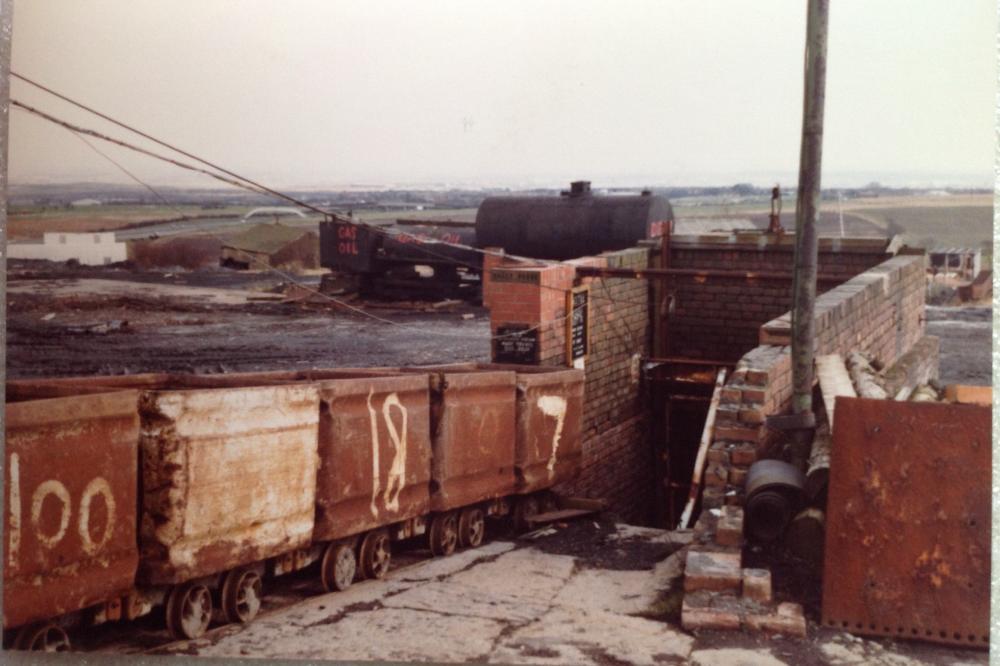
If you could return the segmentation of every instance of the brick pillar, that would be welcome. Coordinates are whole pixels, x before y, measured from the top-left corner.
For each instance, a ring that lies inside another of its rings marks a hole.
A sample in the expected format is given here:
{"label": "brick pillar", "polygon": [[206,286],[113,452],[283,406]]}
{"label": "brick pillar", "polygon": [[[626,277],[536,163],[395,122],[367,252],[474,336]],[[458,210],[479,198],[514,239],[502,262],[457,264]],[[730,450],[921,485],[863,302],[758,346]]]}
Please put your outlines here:
{"label": "brick pillar", "polygon": [[490,273],[492,269],[504,265],[508,260],[504,257],[505,251],[503,248],[491,247],[487,247],[483,256],[483,266],[481,276],[482,298],[483,306],[490,310],[491,306],[489,298],[492,293],[490,286]]}
{"label": "brick pillar", "polygon": [[[489,277],[484,281],[483,298],[491,312],[491,330],[494,335],[509,332],[514,328],[531,329],[525,335],[535,338],[537,342],[534,357],[522,361],[542,365],[565,365],[565,336],[566,296],[573,286],[575,270],[572,266],[562,265],[528,266],[521,264],[504,264],[499,266],[495,265],[489,269]],[[496,341],[493,346],[493,360],[507,360],[497,358],[499,346]]]}

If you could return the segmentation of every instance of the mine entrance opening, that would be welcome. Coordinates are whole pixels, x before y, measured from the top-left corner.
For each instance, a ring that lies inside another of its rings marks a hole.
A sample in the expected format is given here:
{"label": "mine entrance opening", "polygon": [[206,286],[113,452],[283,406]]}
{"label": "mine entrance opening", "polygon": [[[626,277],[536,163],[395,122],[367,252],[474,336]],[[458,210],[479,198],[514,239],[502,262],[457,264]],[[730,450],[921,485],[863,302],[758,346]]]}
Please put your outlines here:
{"label": "mine entrance opening", "polygon": [[[719,365],[707,362],[703,364],[659,364],[651,370],[649,386],[653,417],[652,431],[653,445],[657,463],[657,510],[653,513],[656,526],[672,529],[677,527],[691,490],[693,473],[700,441],[703,433]],[[693,525],[700,512],[700,501],[689,523]]]}

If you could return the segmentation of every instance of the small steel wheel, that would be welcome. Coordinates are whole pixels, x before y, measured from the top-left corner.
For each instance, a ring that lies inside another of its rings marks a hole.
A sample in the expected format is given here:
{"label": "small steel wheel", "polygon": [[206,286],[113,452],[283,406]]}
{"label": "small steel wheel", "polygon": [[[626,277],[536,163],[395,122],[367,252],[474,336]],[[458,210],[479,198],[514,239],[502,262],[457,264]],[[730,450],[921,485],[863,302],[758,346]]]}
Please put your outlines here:
{"label": "small steel wheel", "polygon": [[362,541],[359,553],[360,566],[366,578],[382,579],[388,571],[391,557],[391,550],[389,533],[386,529],[382,528],[367,533]]}
{"label": "small steel wheel", "polygon": [[458,536],[460,545],[464,547],[477,547],[483,543],[485,532],[485,518],[484,513],[479,507],[467,507],[461,511],[458,522]]}
{"label": "small steel wheel", "polygon": [[357,572],[357,559],[353,549],[350,545],[342,543],[331,543],[326,547],[321,564],[321,581],[325,590],[329,592],[346,590],[352,583]]}
{"label": "small steel wheel", "polygon": [[447,512],[435,515],[432,519],[428,535],[430,550],[434,556],[446,556],[454,553],[458,540],[458,531],[457,520],[455,512]]}
{"label": "small steel wheel", "polygon": [[513,522],[514,530],[519,533],[527,531],[531,526],[527,519],[539,514],[539,504],[537,498],[531,495],[520,497],[516,502],[513,511]]}
{"label": "small steel wheel", "polygon": [[14,649],[49,652],[61,652],[70,650],[70,641],[68,636],[62,628],[52,623],[44,623],[27,626],[20,629],[15,640]]}
{"label": "small steel wheel", "polygon": [[208,627],[212,616],[212,596],[208,588],[204,585],[189,582],[172,588],[168,598],[165,611],[167,628],[174,639],[192,639],[197,638],[204,634]]}
{"label": "small steel wheel", "polygon": [[258,613],[261,607],[262,587],[262,581],[257,572],[249,569],[234,569],[227,573],[221,590],[221,604],[224,616],[227,622],[248,624]]}

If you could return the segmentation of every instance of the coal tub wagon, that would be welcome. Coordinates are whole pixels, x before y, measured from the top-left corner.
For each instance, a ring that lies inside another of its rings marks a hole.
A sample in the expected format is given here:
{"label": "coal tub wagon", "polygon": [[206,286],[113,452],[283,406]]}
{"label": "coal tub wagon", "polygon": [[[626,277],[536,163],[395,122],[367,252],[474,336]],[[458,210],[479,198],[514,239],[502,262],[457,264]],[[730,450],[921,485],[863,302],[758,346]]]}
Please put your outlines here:
{"label": "coal tub wagon", "polygon": [[464,296],[474,298],[477,293],[483,256],[473,248],[500,248],[509,254],[540,259],[564,260],[632,247],[641,240],[664,235],[673,221],[672,207],[666,198],[644,191],[638,195],[593,195],[588,181],[577,181],[559,196],[499,196],[486,198],[479,207],[475,223],[401,224],[376,227],[341,220],[325,221],[320,224],[320,265],[344,275],[351,276],[362,293],[391,293],[401,290],[432,293],[438,296]]}
{"label": "coal tub wagon", "polygon": [[327,591],[346,589],[356,579],[383,577],[388,570],[393,541],[423,536],[434,555],[448,555],[460,546],[478,546],[484,539],[488,516],[503,517],[518,528],[554,498],[549,489],[572,478],[580,468],[583,377],[580,370],[465,364],[428,368],[378,368],[255,373],[209,376],[153,374],[8,381],[5,480],[3,624],[6,646],[18,649],[68,649],[68,628],[135,619],[160,607],[172,637],[195,638],[213,622],[250,622],[260,609],[263,584],[270,578],[312,566]]}

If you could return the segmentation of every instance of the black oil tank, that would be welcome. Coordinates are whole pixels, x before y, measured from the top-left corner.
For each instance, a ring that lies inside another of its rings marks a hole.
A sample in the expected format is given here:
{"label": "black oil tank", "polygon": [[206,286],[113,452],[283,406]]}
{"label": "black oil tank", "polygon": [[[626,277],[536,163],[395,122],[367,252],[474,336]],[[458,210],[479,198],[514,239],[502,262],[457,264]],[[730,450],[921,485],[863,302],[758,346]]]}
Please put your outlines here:
{"label": "black oil tank", "polygon": [[568,259],[632,247],[641,239],[659,237],[673,218],[672,207],[666,198],[645,192],[640,195],[616,195],[600,196],[592,194],[588,180],[571,183],[571,189],[560,196],[510,197],[499,196],[486,198],[479,207],[476,219],[476,239],[478,247],[502,247],[510,254],[549,259]]}

